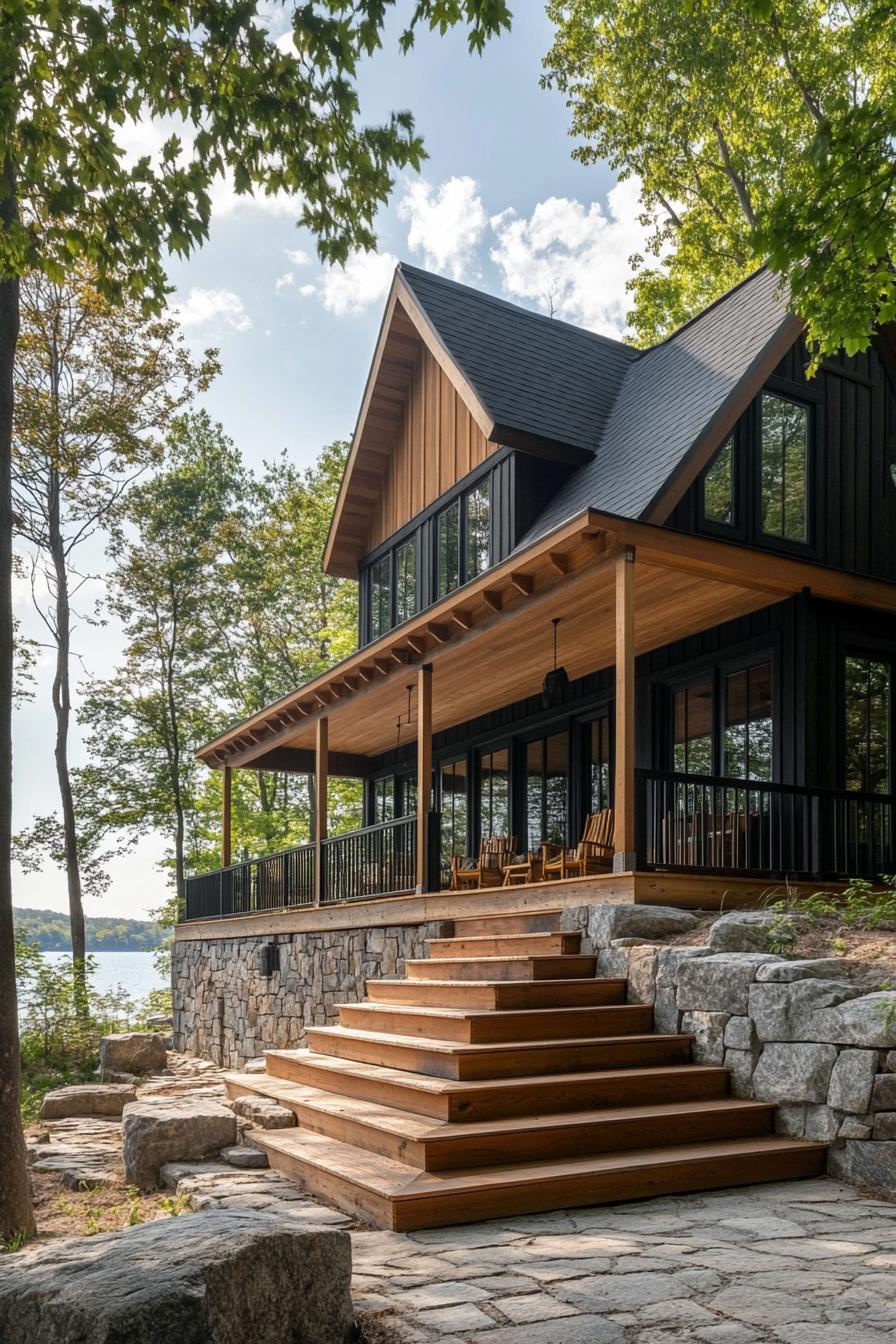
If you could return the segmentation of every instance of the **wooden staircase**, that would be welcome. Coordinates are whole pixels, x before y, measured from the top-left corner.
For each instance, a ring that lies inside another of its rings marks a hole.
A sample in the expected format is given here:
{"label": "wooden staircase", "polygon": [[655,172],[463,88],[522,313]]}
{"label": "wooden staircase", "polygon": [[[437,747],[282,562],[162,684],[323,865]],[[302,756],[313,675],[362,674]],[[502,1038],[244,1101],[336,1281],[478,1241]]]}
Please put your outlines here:
{"label": "wooden staircase", "polygon": [[255,1093],[275,1098],[296,1113],[299,1128],[252,1133],[272,1164],[318,1197],[383,1228],[410,1230],[545,1210],[821,1174],[825,1167],[825,1145],[775,1136],[773,1104],[730,1097],[727,1069],[691,1063],[691,1037],[652,1032],[652,1009],[627,1002],[624,979],[595,977],[595,957],[581,955],[579,935],[560,932],[560,913],[469,918],[455,922],[455,937],[433,940],[428,959],[407,962],[407,979],[370,981],[366,1002],[339,1006],[340,1026],[308,1029],[309,1049],[268,1051],[265,1075],[228,1074],[228,1094]]}

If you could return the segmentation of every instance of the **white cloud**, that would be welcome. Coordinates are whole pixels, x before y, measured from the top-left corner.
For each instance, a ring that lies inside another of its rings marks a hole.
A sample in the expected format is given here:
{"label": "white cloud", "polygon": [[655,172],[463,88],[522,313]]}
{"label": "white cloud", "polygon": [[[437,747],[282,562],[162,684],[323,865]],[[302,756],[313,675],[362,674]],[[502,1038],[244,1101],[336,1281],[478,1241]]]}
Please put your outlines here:
{"label": "white cloud", "polygon": [[275,289],[278,293],[285,289],[294,288],[295,284],[295,277],[293,272],[286,272],[275,280]]}
{"label": "white cloud", "polygon": [[473,263],[475,250],[485,231],[488,221],[476,182],[469,176],[449,178],[436,187],[424,179],[418,179],[408,184],[398,207],[399,217],[409,223],[408,245],[412,251],[421,254],[427,267],[460,280]]}
{"label": "white cloud", "polygon": [[326,310],[338,316],[357,313],[382,300],[389,290],[397,259],[392,253],[363,252],[357,251],[350,254],[344,267],[333,266],[325,270],[322,283],[323,305]]}
{"label": "white cloud", "polygon": [[300,287],[298,291],[299,295],[303,297],[309,297],[313,295],[317,292],[317,286],[311,283],[309,283]]}
{"label": "white cloud", "polygon": [[228,289],[204,289],[195,287],[190,289],[187,299],[175,307],[173,312],[184,329],[230,330],[237,332],[247,332],[253,325],[240,296]]}
{"label": "white cloud", "polygon": [[310,264],[312,260],[311,254],[307,251],[302,249],[286,249],[286,256],[291,263],[296,266],[306,266]]}
{"label": "white cloud", "polygon": [[626,328],[625,316],[631,302],[624,286],[631,275],[630,256],[643,250],[646,232],[639,223],[639,183],[631,178],[608,192],[606,213],[598,202],[585,205],[574,199],[552,197],[537,204],[528,219],[518,217],[511,208],[490,219],[498,243],[489,253],[501,272],[504,291],[513,297],[527,299],[560,318],[607,335],[620,336]]}

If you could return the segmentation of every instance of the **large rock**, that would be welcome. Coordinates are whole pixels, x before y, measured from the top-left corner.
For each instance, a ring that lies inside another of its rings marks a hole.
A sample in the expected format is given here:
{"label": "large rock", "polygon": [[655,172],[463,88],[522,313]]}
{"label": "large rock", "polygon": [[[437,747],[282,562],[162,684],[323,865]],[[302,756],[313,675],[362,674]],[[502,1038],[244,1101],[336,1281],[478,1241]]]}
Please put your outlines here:
{"label": "large rock", "polygon": [[822,1103],[827,1099],[831,1075],[838,1051],[833,1045],[773,1043],[765,1046],[753,1076],[754,1095],[760,1100]]}
{"label": "large rock", "polygon": [[850,1182],[886,1189],[896,1189],[896,1141],[875,1141],[847,1140],[842,1146],[829,1150],[828,1169],[831,1175]]}
{"label": "large rock", "polygon": [[45,1093],[40,1110],[40,1118],[45,1120],[84,1116],[120,1116],[125,1105],[136,1100],[136,1091],[133,1085],[109,1084],[87,1084],[67,1086]]}
{"label": "large rock", "polygon": [[842,981],[867,969],[859,963],[840,958],[814,958],[770,962],[758,969],[756,976],[757,982],[772,982],[781,983],[809,979],[836,980]]}
{"label": "large rock", "polygon": [[775,925],[781,925],[781,916],[770,910],[752,911],[731,911],[721,916],[710,928],[707,941],[712,952],[768,952],[770,935]]}
{"label": "large rock", "polygon": [[694,1062],[701,1064],[722,1064],[725,1056],[724,1041],[725,1029],[729,1019],[726,1013],[690,1011],[682,1014],[680,1031],[693,1036],[692,1055]]}
{"label": "large rock", "polygon": [[676,979],[678,1007],[684,1011],[696,1011],[744,1015],[748,1012],[749,992],[758,968],[773,958],[764,953],[728,953],[711,955],[685,961],[679,966]]}
{"label": "large rock", "polygon": [[832,1072],[829,1089],[828,1104],[835,1109],[855,1115],[861,1115],[868,1112],[878,1064],[878,1052],[873,1050],[846,1049],[841,1051]]}
{"label": "large rock", "polygon": [[296,1114],[287,1107],[280,1105],[275,1099],[256,1095],[243,1095],[235,1098],[228,1103],[234,1114],[250,1122],[252,1126],[264,1129],[277,1129],[293,1127],[297,1124]]}
{"label": "large rock", "polygon": [[786,984],[756,983],[749,990],[749,1011],[755,1022],[758,1036],[762,1041],[808,1041],[884,1049],[896,1044],[896,992],[863,993],[860,987],[847,982],[809,979]]}
{"label": "large rock", "polygon": [[25,1254],[4,1256],[0,1262],[0,1340],[27,1344],[235,1344],[349,1344],[354,1330],[350,1293],[351,1249],[348,1233],[326,1230],[300,1231],[286,1220],[253,1211],[229,1208],[152,1222],[122,1231],[55,1243]]}
{"label": "large rock", "polygon": [[122,1146],[126,1182],[142,1189],[158,1187],[160,1166],[169,1162],[199,1160],[237,1142],[237,1119],[229,1108],[211,1099],[173,1099],[140,1101],[126,1105],[122,1119]]}
{"label": "large rock", "polygon": [[123,1072],[138,1075],[160,1071],[167,1066],[167,1054],[162,1036],[157,1033],[127,1032],[102,1037],[100,1045],[100,1068],[103,1078],[110,1072]]}
{"label": "large rock", "polygon": [[613,940],[620,938],[637,938],[652,939],[669,937],[689,932],[699,925],[695,916],[686,911],[673,908],[636,905],[604,905],[592,907],[589,916],[587,932],[595,948],[607,947]]}
{"label": "large rock", "polygon": [[896,1075],[889,1073],[880,1073],[875,1076],[869,1109],[873,1112],[882,1111],[891,1111],[896,1110]]}

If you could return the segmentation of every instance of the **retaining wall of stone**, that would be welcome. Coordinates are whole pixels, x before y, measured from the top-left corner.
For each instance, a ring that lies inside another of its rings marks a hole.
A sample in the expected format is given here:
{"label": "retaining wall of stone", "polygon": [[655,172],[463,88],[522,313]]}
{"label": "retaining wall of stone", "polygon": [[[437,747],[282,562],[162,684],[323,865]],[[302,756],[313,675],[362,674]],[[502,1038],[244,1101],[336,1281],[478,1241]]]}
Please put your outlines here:
{"label": "retaining wall of stone", "polygon": [[[693,1033],[695,1061],[730,1067],[734,1095],[776,1101],[778,1132],[829,1142],[831,1174],[873,1186],[896,1188],[896,991],[875,988],[873,969],[841,959],[787,960],[766,952],[768,916],[737,911],[714,923],[706,946],[669,945],[669,938],[695,927],[695,917],[681,910],[631,905],[573,907],[563,912],[563,929],[583,934],[583,950],[597,955],[597,974],[627,977],[629,1001],[653,1005],[656,1031]],[[451,925],[428,924],[264,937],[176,942],[173,965],[175,1049],[205,1056],[226,1067],[238,1067],[270,1048],[297,1048],[305,1044],[305,1027],[335,1022],[337,1003],[363,999],[366,979],[403,975],[405,959],[423,957],[428,938],[450,935]],[[266,974],[264,945],[275,944],[272,974]]]}

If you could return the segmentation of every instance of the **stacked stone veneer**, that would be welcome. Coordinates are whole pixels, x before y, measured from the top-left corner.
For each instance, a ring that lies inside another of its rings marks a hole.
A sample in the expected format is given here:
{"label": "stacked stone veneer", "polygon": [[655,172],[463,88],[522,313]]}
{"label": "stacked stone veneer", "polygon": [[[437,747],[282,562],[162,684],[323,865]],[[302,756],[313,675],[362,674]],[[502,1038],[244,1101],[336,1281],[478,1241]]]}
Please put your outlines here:
{"label": "stacked stone veneer", "polygon": [[[338,1003],[363,1000],[367,978],[402,977],[406,960],[426,956],[426,940],[451,933],[452,925],[431,924],[269,936],[177,941],[173,948],[172,975],[175,1049],[204,1056],[225,1067],[238,1068],[267,1049],[303,1047],[306,1027],[335,1023]],[[265,975],[264,948],[273,943],[276,948],[274,973]]]}
{"label": "stacked stone veneer", "polygon": [[[831,1173],[870,1185],[896,1187],[896,991],[875,989],[873,969],[839,959],[786,960],[766,952],[768,916],[739,913],[723,916],[712,928],[706,946],[669,945],[668,939],[695,927],[694,917],[683,911],[644,906],[580,906],[563,911],[563,929],[583,933],[583,951],[597,954],[597,974],[627,977],[629,1002],[653,1004],[657,1031],[693,1033],[695,1061],[730,1067],[734,1095],[776,1101],[778,1131],[831,1143]],[[203,1055],[227,1067],[237,1067],[269,1048],[303,1046],[306,1026],[335,1022],[337,1003],[362,1000],[367,978],[403,975],[405,959],[424,957],[427,939],[451,934],[451,925],[431,924],[302,934],[181,941],[174,944],[174,1048]],[[276,965],[270,976],[264,974],[262,946],[276,944]]]}

